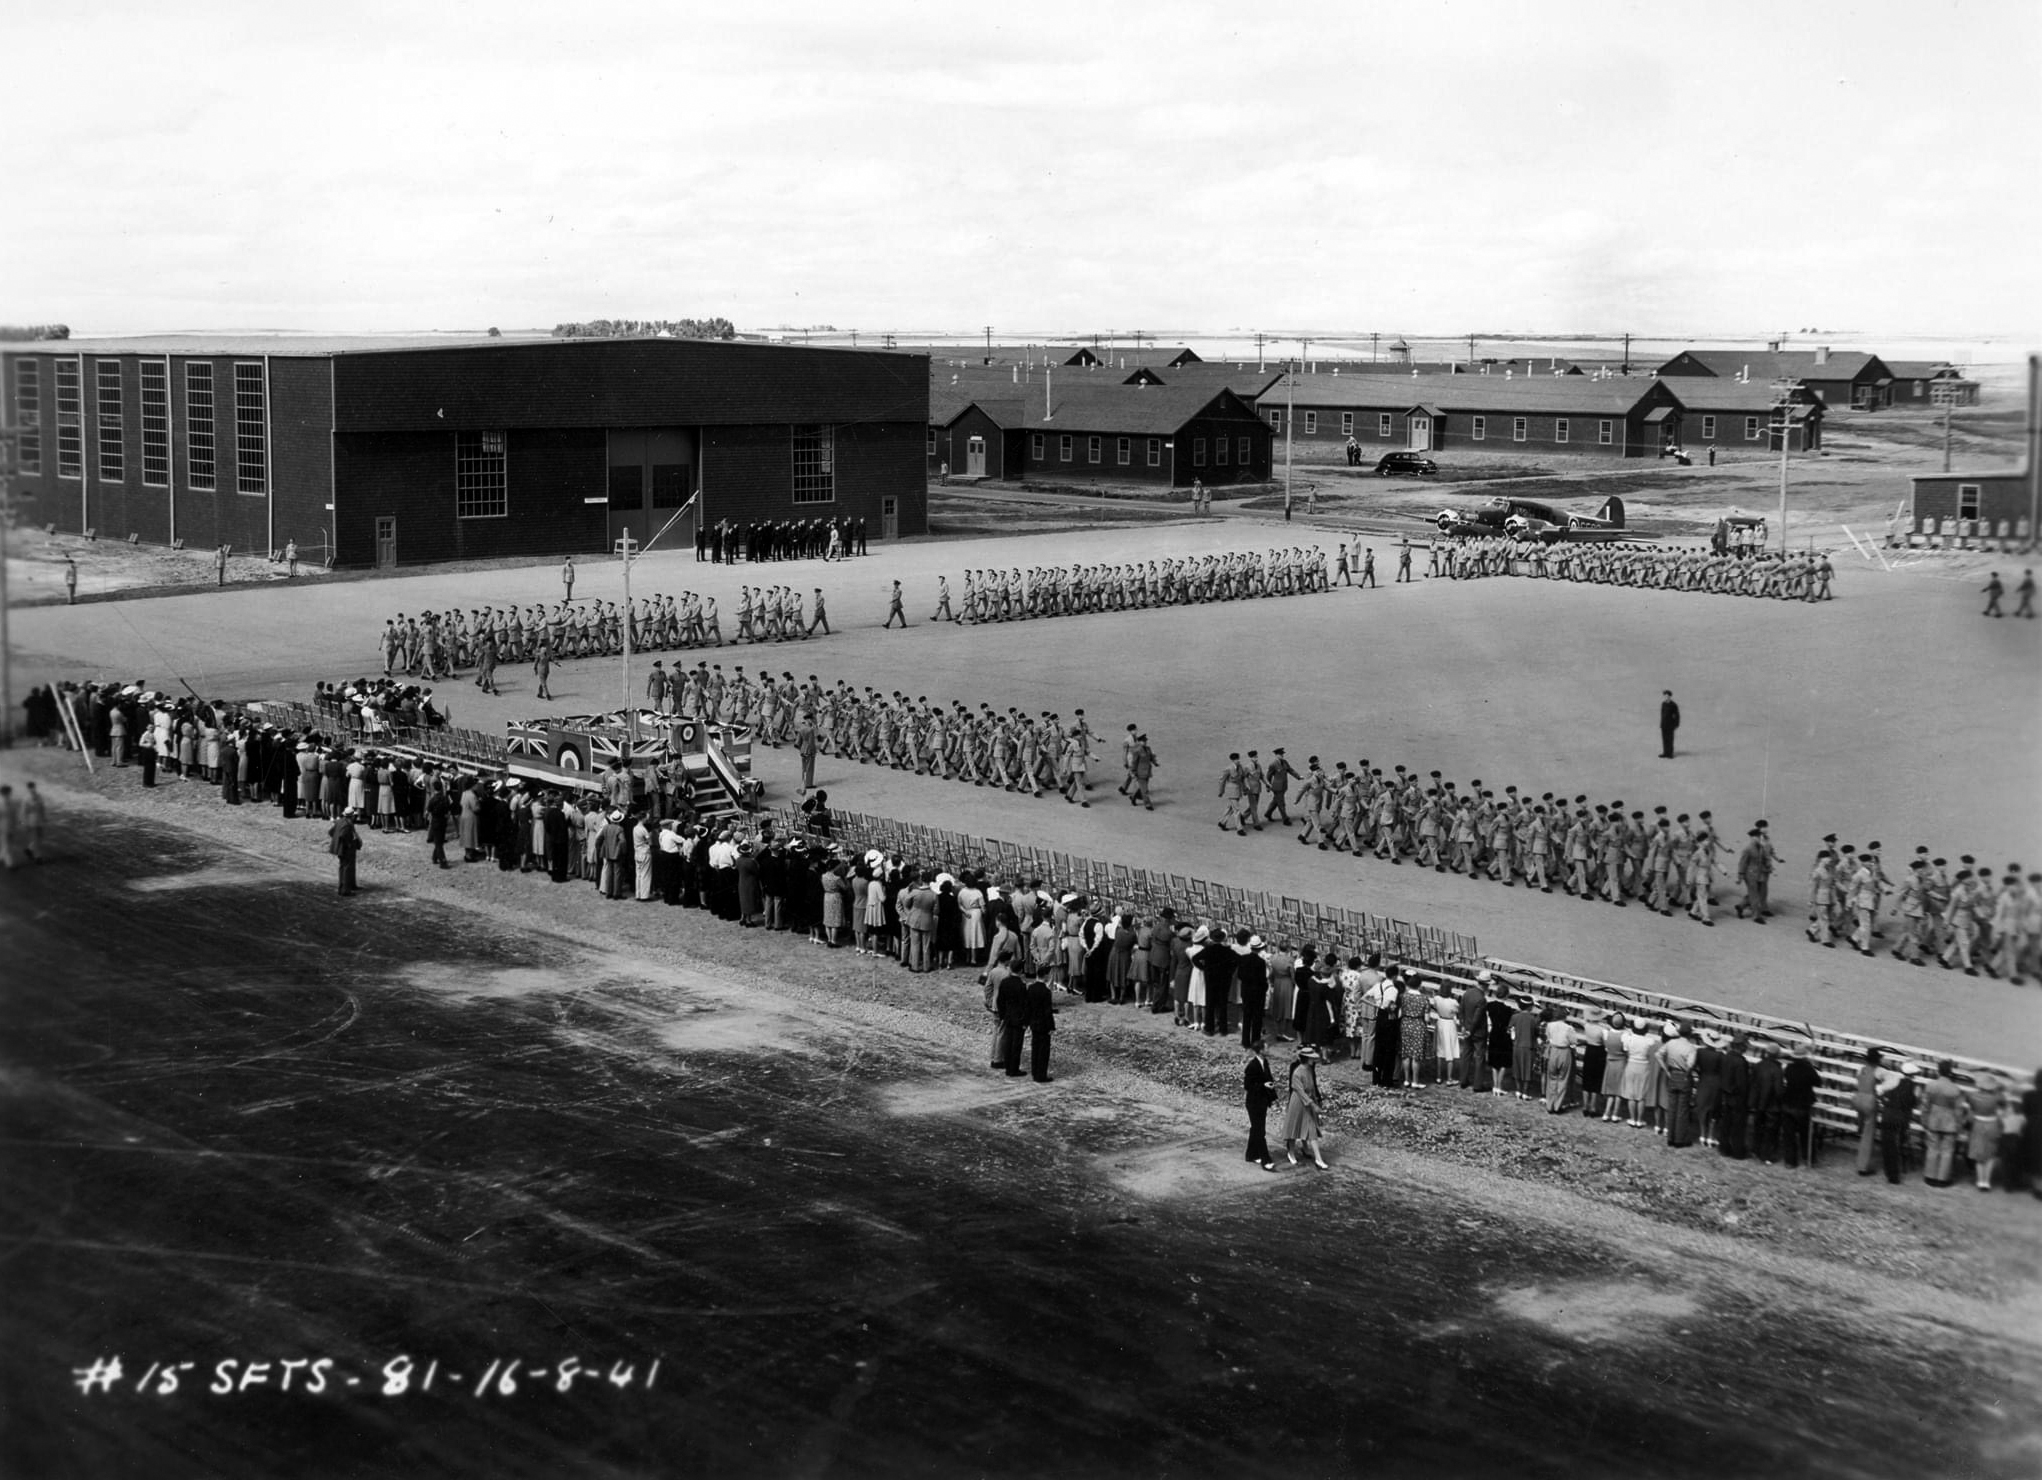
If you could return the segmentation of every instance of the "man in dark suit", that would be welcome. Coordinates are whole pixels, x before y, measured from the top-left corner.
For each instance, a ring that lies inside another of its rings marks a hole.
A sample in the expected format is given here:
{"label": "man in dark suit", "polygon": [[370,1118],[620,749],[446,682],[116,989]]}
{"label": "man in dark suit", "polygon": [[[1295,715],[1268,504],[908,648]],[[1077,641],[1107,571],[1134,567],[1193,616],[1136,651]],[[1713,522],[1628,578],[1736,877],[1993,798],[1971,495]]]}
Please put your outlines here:
{"label": "man in dark suit", "polygon": [[1239,958],[1232,943],[1223,930],[1215,930],[1206,945],[1200,963],[1204,970],[1206,986],[1206,1016],[1204,1032],[1209,1036],[1226,1036],[1230,1031],[1230,1002]]}
{"label": "man in dark suit", "polygon": [[1000,1042],[1001,1066],[1008,1077],[1021,1077],[1020,1059],[1024,1033],[1027,1028],[1031,1009],[1026,985],[1021,978],[1010,970],[1005,970],[999,979],[994,996],[994,1007],[1000,1021]]}
{"label": "man in dark suit", "polygon": [[1052,1082],[1050,1071],[1051,1036],[1055,1028],[1056,1009],[1048,982],[1038,979],[1027,983],[1027,1022],[1030,1044],[1030,1073],[1034,1081],[1040,1083]]}
{"label": "man in dark suit", "polygon": [[1749,1097],[1754,1142],[1753,1151],[1761,1162],[1771,1165],[1778,1157],[1785,1081],[1783,1067],[1772,1043],[1763,1043],[1758,1046],[1759,1058],[1752,1070]]}
{"label": "man in dark suit", "polygon": [[1807,1137],[1818,1085],[1818,1072],[1808,1056],[1808,1044],[1799,1042],[1794,1049],[1794,1056],[1784,1065],[1781,1098],[1781,1147],[1786,1165],[1791,1168],[1800,1165],[1807,1146]]}
{"label": "man in dark suit", "polygon": [[1269,1153],[1266,1134],[1266,1116],[1276,1097],[1273,1085],[1273,1075],[1266,1058],[1264,1041],[1257,1037],[1249,1042],[1250,1054],[1244,1069],[1244,1096],[1251,1130],[1245,1160],[1259,1165],[1266,1171],[1275,1172],[1275,1164]]}
{"label": "man in dark suit", "polygon": [[1235,970],[1235,978],[1239,985],[1243,1045],[1251,1047],[1263,1039],[1263,1026],[1268,988],[1268,962],[1261,954],[1264,944],[1261,937],[1243,930],[1236,933],[1240,951]]}
{"label": "man in dark suit", "polygon": [[1659,723],[1662,742],[1662,758],[1674,758],[1674,735],[1680,724],[1680,712],[1670,690],[1663,691]]}
{"label": "man in dark suit", "polygon": [[1488,998],[1485,987],[1493,978],[1489,971],[1478,972],[1477,980],[1462,992],[1459,1002],[1459,1022],[1462,1052],[1458,1080],[1460,1088],[1480,1091],[1486,1068],[1488,1020],[1487,1015]]}

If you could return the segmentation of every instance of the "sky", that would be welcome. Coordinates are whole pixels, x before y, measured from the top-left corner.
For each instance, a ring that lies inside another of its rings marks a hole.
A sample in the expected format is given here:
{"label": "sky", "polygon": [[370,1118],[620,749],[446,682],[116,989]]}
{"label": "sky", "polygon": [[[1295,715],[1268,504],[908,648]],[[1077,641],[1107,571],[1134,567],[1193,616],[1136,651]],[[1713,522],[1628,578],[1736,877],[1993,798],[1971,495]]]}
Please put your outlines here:
{"label": "sky", "polygon": [[9,190],[0,217],[0,322],[66,322],[80,335],[255,327],[347,331],[547,327],[571,319],[726,316],[742,330],[829,324],[862,332],[1044,338],[1146,330],[1168,337],[1292,332],[1753,334],[1808,327],[1867,334],[2042,337],[2042,5],[2030,0],[1783,3],[1447,0],[1273,6],[1121,3],[540,4],[12,4],[6,4]]}

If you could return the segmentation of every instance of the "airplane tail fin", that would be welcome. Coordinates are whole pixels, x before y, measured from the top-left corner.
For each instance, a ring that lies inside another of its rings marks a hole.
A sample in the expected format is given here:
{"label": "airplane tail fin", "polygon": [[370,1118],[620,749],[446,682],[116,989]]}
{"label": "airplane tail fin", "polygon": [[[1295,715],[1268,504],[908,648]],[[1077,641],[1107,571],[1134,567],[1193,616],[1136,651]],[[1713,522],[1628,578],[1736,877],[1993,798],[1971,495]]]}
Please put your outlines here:
{"label": "airplane tail fin", "polygon": [[1625,529],[1625,515],[1623,502],[1618,496],[1609,496],[1598,513],[1597,518],[1606,521],[1612,529]]}

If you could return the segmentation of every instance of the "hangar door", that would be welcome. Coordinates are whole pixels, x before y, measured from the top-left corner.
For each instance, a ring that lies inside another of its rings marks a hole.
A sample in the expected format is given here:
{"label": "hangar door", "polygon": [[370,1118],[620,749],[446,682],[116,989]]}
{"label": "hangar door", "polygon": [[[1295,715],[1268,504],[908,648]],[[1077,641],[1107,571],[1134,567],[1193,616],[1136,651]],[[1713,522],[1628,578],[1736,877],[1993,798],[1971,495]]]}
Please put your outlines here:
{"label": "hangar door", "polygon": [[[613,429],[607,433],[608,540],[611,548],[627,526],[636,542],[646,540],[686,504],[696,488],[696,433],[690,428]],[[680,520],[659,544],[662,549],[692,546],[699,507]]]}

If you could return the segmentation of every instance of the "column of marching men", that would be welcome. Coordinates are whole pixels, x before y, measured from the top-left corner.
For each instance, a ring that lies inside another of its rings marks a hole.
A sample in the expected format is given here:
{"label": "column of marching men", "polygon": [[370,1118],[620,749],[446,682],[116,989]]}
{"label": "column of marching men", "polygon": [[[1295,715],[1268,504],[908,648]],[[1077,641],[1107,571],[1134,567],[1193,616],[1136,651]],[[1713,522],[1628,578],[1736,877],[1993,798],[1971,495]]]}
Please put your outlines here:
{"label": "column of marching men", "polygon": [[479,686],[492,689],[497,665],[509,662],[548,666],[571,659],[621,655],[627,635],[633,652],[800,640],[831,632],[824,592],[814,587],[812,608],[799,590],[789,586],[746,588],[741,589],[733,633],[726,639],[716,597],[689,592],[633,599],[629,606],[597,600],[419,613],[390,618],[377,642],[385,673],[441,680],[472,666]]}
{"label": "column of marching men", "polygon": [[[1257,751],[1231,755],[1219,779],[1220,829],[1246,836],[1277,822],[1299,826],[1300,844],[1481,879],[1625,907],[1636,904],[1670,917],[1678,910],[1707,927],[1715,924],[1719,879],[1741,889],[1734,916],[1760,924],[1773,917],[1770,881],[1784,863],[1763,818],[1734,847],[1708,812],[1670,814],[1665,806],[1644,809],[1545,792],[1535,801],[1512,784],[1499,795],[1477,779],[1464,788],[1439,773],[1338,762],[1329,773],[1313,755],[1300,772],[1278,746],[1265,765]],[[1881,911],[1897,921],[1896,958],[2020,980],[2042,974],[2042,876],[2011,862],[1996,888],[1990,871],[1966,855],[1954,881],[1925,845],[1897,881],[1886,868],[1880,843],[1840,844],[1833,834],[1824,838],[1811,874],[1808,938],[1828,946],[1843,938],[1867,956],[1886,935]]]}
{"label": "column of marching men", "polygon": [[1327,555],[1317,546],[1107,564],[964,571],[961,593],[954,596],[947,576],[940,577],[933,620],[979,623],[1325,592],[1331,589]]}
{"label": "column of marching men", "polygon": [[1495,536],[1432,543],[1429,574],[1458,579],[1510,576],[1812,602],[1833,599],[1834,569],[1827,552],[1716,552],[1708,547],[1677,547],[1623,543],[1545,544]]}

